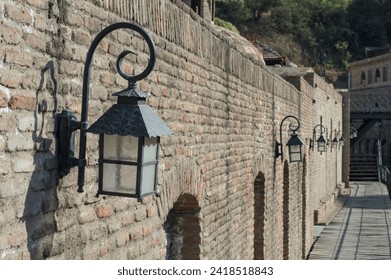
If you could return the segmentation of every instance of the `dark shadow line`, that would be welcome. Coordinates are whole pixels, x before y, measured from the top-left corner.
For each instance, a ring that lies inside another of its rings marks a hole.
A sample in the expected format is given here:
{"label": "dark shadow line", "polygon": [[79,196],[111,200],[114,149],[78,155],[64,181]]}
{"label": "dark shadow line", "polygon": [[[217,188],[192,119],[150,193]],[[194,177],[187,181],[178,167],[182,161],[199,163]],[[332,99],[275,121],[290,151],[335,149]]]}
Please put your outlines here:
{"label": "dark shadow line", "polygon": [[[349,209],[347,216],[347,219],[345,219],[346,214],[345,212],[343,221],[347,221],[345,223],[341,225],[341,229],[345,224],[345,228],[344,229],[340,231],[340,233],[338,237],[339,243],[334,246],[333,254],[332,255],[332,259],[337,260],[338,260],[341,252],[346,235],[349,222],[351,218],[352,212],[352,208],[348,206],[351,204],[352,198],[353,197],[349,197],[346,208],[347,206]],[[358,184],[355,193],[356,196],[359,187]],[[341,233],[342,231],[342,236],[340,239]],[[345,208],[345,206],[342,207]],[[336,248],[337,246],[337,250]]]}

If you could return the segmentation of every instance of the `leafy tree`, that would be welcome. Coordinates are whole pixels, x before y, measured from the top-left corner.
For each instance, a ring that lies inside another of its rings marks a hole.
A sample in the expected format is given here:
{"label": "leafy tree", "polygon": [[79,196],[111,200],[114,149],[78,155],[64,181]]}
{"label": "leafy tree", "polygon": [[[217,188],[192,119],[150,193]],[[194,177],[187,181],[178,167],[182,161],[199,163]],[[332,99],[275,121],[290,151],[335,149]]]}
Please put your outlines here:
{"label": "leafy tree", "polygon": [[231,22],[234,24],[238,24],[241,22],[246,21],[249,16],[248,15],[248,10],[244,5],[244,0],[217,0],[216,3],[216,16],[219,18],[223,19],[225,21]]}
{"label": "leafy tree", "polygon": [[357,33],[361,46],[384,46],[390,44],[391,30],[391,21],[390,17],[391,13],[391,0],[373,0],[369,1],[365,0],[353,0],[349,8],[348,18],[351,29]]}
{"label": "leafy tree", "polygon": [[255,22],[259,22],[263,13],[269,12],[271,8],[281,5],[281,0],[244,0],[244,1],[246,8],[250,10],[252,17],[252,18]]}
{"label": "leafy tree", "polygon": [[214,23],[218,26],[220,26],[232,31],[239,34],[240,33],[238,29],[231,23],[223,20],[219,18],[215,17],[214,19]]}
{"label": "leafy tree", "polygon": [[[327,55],[329,65],[344,68],[349,60],[360,58],[361,52],[365,46],[391,46],[391,0],[216,0],[216,16],[235,24],[244,36],[254,36],[267,41],[273,48],[273,41],[278,45],[278,51],[283,55],[291,53],[292,45],[300,46],[302,57],[310,60],[310,66],[323,65],[322,56]],[[282,42],[286,42],[284,51]],[[300,61],[295,61],[300,64]]]}

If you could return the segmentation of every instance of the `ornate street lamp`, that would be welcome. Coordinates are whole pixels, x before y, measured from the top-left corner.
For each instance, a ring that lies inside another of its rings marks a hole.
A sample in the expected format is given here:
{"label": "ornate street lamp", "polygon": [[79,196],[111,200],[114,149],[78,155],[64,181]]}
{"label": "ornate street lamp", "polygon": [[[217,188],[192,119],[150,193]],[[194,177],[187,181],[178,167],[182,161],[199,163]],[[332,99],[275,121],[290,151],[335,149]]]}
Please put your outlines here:
{"label": "ornate street lamp", "polygon": [[341,130],[340,130],[337,132],[336,128],[334,131],[334,135],[335,135],[332,141],[332,146],[333,148],[337,148],[339,143],[339,146],[344,146],[345,142],[345,140],[342,134]]}
{"label": "ornate street lamp", "polygon": [[317,151],[321,153],[326,151],[327,149],[327,142],[323,135],[326,131],[326,129],[322,124],[322,115],[320,118],[320,124],[316,125],[313,130],[313,137],[310,141],[310,149],[314,150],[314,144],[316,136],[316,131],[319,126],[320,132],[320,134],[318,139],[316,140],[317,144]]}
{"label": "ornate street lamp", "polygon": [[352,123],[350,123],[350,133],[349,138],[352,139],[358,137],[358,128]]}
{"label": "ornate street lamp", "polygon": [[295,120],[297,124],[295,125],[292,123],[289,124],[289,130],[293,132],[292,133],[291,136],[286,145],[288,146],[289,152],[289,156],[290,162],[298,162],[302,161],[302,147],[303,143],[299,137],[296,132],[299,129],[300,125],[300,121],[294,116],[289,115],[283,119],[280,125],[280,142],[276,141],[275,156],[277,159],[280,155],[282,160],[283,158],[282,136],[282,126],[285,120],[289,118],[291,118]]}
{"label": "ornate street lamp", "polygon": [[[78,192],[83,192],[85,167],[86,163],[86,146],[87,132],[99,134],[99,183],[97,195],[101,194],[139,198],[158,193],[157,184],[157,177],[160,137],[170,135],[171,131],[165,123],[146,103],[147,94],[137,89],[136,82],[147,77],[154,67],[156,60],[156,53],[154,43],[144,29],[132,23],[120,22],[111,25],[101,31],[93,41],[88,51],[84,70],[81,119],[79,123],[72,112],[65,110],[57,117],[58,133],[58,154],[59,162],[58,171],[60,176],[66,176],[72,167],[78,166]],[[88,109],[90,70],[94,52],[101,41],[107,34],[122,28],[132,30],[140,34],[146,42],[149,48],[149,61],[145,70],[139,74],[132,76],[127,75],[122,68],[122,62],[125,56],[133,52],[125,51],[118,56],[117,63],[117,69],[120,75],[128,81],[128,88],[114,94],[117,98],[117,102],[94,123],[88,128]],[[74,158],[74,131],[80,129],[80,141],[79,158]]]}

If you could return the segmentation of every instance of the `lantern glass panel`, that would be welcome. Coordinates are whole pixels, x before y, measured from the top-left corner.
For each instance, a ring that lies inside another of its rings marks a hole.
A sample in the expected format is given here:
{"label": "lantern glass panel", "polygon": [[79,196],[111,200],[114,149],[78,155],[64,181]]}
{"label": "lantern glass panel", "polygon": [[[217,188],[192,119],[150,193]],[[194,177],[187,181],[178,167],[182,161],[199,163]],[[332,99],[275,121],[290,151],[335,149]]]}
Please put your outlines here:
{"label": "lantern glass panel", "polygon": [[318,150],[319,152],[323,152],[326,151],[326,143],[324,142],[318,142]]}
{"label": "lantern glass panel", "polygon": [[151,164],[153,165],[148,165],[143,167],[142,170],[142,178],[141,182],[140,196],[142,196],[146,194],[150,194],[155,192],[156,171],[156,164]]}
{"label": "lantern glass panel", "polygon": [[143,157],[143,162],[156,161],[157,159],[158,137],[146,137],[144,138]]}
{"label": "lantern glass panel", "polygon": [[332,146],[333,148],[337,148],[338,146],[338,141],[336,138],[332,140]]}
{"label": "lantern glass panel", "polygon": [[102,187],[104,192],[115,192],[129,194],[135,194],[136,192],[137,168],[137,166],[125,165],[116,164],[108,163],[103,163],[103,182]]}
{"label": "lantern glass panel", "polygon": [[292,145],[294,146],[289,146],[289,150],[290,162],[294,162],[301,161],[302,159],[301,149],[301,145]]}
{"label": "lantern glass panel", "polygon": [[103,147],[101,147],[101,157],[102,163],[100,164],[101,172],[100,170],[101,175],[100,190],[103,192],[110,192],[121,193],[125,195],[136,195],[137,177],[137,172],[138,144],[139,138],[131,136],[110,135],[102,134],[103,140]]}
{"label": "lantern glass panel", "polygon": [[104,140],[103,155],[104,159],[115,160],[127,161],[131,161],[136,162],[138,154],[138,140],[139,138],[131,136],[109,135],[104,135]]}

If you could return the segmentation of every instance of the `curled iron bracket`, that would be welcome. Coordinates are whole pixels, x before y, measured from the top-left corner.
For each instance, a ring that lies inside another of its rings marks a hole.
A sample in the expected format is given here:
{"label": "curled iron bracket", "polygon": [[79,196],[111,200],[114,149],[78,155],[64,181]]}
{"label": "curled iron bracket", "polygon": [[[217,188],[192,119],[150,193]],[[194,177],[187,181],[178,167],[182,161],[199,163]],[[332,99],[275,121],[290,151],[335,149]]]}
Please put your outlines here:
{"label": "curled iron bracket", "polygon": [[319,128],[320,132],[320,134],[318,135],[322,136],[326,132],[326,128],[325,127],[322,123],[322,116],[320,116],[320,124],[316,125],[313,129],[313,137],[314,138],[310,139],[310,147],[308,147],[312,150],[314,149],[316,138],[315,140],[316,136],[316,131],[319,126],[320,130]]}
{"label": "curled iron bracket", "polygon": [[[148,45],[149,51],[149,61],[147,66],[141,73],[134,75],[129,75],[124,72],[122,66],[122,62],[126,55],[135,53],[128,50],[121,53],[117,60],[117,70],[121,76],[129,82],[129,88],[136,88],[136,82],[147,77],[153,69],[156,62],[156,48],[151,38],[145,30],[136,24],[128,22],[119,22],[110,25],[101,31],[92,42],[87,53],[84,69],[82,92],[82,98],[81,119],[78,123],[74,114],[68,110],[64,110],[56,116],[58,142],[57,153],[59,161],[58,168],[58,173],[60,177],[67,175],[72,167],[78,166],[78,192],[83,192],[85,172],[85,168],[87,164],[86,155],[86,147],[88,123],[88,109],[89,95],[90,73],[94,53],[101,40],[112,32],[119,29],[129,29],[134,31],[141,35]],[[80,137],[79,158],[75,158],[74,154],[75,130],[80,130]]]}

